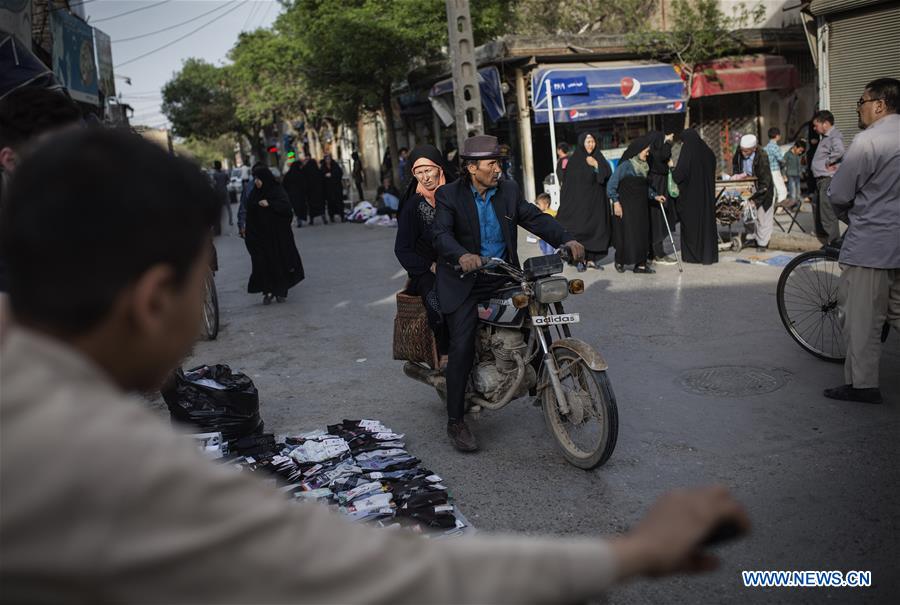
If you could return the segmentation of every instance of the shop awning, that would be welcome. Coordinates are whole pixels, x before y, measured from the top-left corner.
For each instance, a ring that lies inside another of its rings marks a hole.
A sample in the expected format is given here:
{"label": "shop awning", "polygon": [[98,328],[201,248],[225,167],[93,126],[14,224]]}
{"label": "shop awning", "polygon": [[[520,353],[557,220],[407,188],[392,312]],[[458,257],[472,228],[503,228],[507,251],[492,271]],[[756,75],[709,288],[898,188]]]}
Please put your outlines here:
{"label": "shop awning", "polygon": [[0,98],[12,91],[23,86],[35,86],[56,89],[62,89],[52,72],[23,44],[15,37],[5,31],[0,30]]}
{"label": "shop awning", "polygon": [[[478,79],[482,105],[490,121],[495,122],[506,115],[506,109],[499,70],[494,66],[478,69]],[[449,78],[436,83],[429,92],[429,98],[435,111],[447,127],[454,123],[453,79]]]}
{"label": "shop awning", "polygon": [[559,122],[574,122],[610,118],[684,112],[688,97],[686,84],[671,65],[659,63],[635,63],[616,62],[610,63],[552,65],[540,67],[532,72],[532,102],[535,123],[548,123],[546,83],[549,79],[553,90],[554,121]]}
{"label": "shop awning", "polygon": [[780,56],[758,55],[721,59],[699,66],[695,72],[690,97],[695,98],[717,95],[797,88],[799,84],[799,74],[797,69]]}

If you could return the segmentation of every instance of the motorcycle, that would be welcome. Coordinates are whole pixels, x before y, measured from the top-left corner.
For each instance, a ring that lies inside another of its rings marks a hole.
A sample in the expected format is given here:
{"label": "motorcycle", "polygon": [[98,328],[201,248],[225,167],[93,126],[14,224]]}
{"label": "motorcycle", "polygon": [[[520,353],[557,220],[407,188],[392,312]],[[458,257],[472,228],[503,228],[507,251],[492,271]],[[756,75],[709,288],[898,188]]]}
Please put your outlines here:
{"label": "motorcycle", "polygon": [[[565,459],[576,467],[588,470],[602,465],[609,459],[616,445],[618,429],[618,414],[616,401],[607,372],[608,366],[602,355],[582,340],[572,337],[570,325],[581,322],[579,314],[565,312],[563,301],[570,295],[584,293],[584,282],[579,279],[569,280],[562,275],[565,261],[571,261],[568,251],[564,249],[557,254],[527,259],[522,270],[500,259],[482,257],[481,272],[510,279],[489,300],[478,305],[479,324],[476,340],[476,356],[466,393],[467,413],[476,416],[484,409],[497,410],[530,393],[536,395],[535,404],[541,406],[547,424]],[[403,368],[407,376],[435,388],[442,399],[446,399],[446,383],[443,373],[422,363],[408,361]]]}

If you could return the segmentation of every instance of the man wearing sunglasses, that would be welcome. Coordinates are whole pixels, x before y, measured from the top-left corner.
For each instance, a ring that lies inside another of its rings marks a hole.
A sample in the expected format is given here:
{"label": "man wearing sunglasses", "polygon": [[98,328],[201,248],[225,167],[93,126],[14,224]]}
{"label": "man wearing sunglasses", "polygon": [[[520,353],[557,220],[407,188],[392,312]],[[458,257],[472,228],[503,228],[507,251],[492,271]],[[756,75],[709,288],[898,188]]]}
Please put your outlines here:
{"label": "man wearing sunglasses", "polygon": [[845,385],[825,390],[824,396],[835,399],[875,403],[882,401],[879,385],[880,337],[885,321],[900,331],[900,116],[897,112],[900,105],[900,79],[882,78],[868,83],[857,104],[860,132],[854,139],[830,185],[830,200],[838,216],[849,223],[840,255],[842,272],[838,298],[843,312],[843,333],[847,353],[844,367]]}

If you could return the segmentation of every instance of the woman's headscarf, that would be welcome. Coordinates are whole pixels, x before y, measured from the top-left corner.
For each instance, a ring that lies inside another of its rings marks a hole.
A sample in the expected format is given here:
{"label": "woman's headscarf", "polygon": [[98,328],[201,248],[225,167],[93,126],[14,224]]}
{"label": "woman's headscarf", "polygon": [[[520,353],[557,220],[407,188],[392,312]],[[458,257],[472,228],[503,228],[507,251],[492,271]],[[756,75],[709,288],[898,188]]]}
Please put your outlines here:
{"label": "woman's headscarf", "polygon": [[641,151],[650,147],[653,139],[652,133],[632,141],[624,152],[620,161],[630,161],[636,172],[639,176],[646,177],[649,171],[649,165],[647,161],[640,159],[639,155]]}
{"label": "woman's headscarf", "polygon": [[[596,182],[594,170],[587,162],[587,157],[592,157],[598,161],[598,169],[602,177],[607,177],[612,173],[608,163],[600,150],[600,140],[594,132],[584,132],[579,135],[577,145],[567,163],[564,186],[575,187],[582,187],[586,183],[591,184]],[[584,146],[587,136],[592,136],[595,142],[594,149],[589,155]],[[606,179],[601,178],[601,182]]]}
{"label": "woman's headscarf", "polygon": [[252,173],[254,178],[258,178],[262,183],[262,186],[259,191],[264,195],[269,195],[274,187],[278,186],[278,183],[274,175],[268,167],[264,166],[258,166],[253,169]]}
{"label": "woman's headscarf", "polygon": [[672,155],[672,149],[671,144],[666,141],[664,133],[660,131],[653,131],[648,135],[650,138],[650,153],[649,162],[651,173],[666,175],[669,168],[668,163]]}
{"label": "woman's headscarf", "polygon": [[409,157],[409,164],[411,173],[413,173],[417,167],[426,166],[434,166],[440,169],[440,174],[438,178],[438,185],[433,191],[429,191],[419,183],[414,174],[401,201],[401,205],[414,193],[418,193],[433,207],[435,207],[435,196],[437,189],[446,183],[446,178],[442,155],[434,146],[427,144],[423,144],[415,147],[412,151]]}

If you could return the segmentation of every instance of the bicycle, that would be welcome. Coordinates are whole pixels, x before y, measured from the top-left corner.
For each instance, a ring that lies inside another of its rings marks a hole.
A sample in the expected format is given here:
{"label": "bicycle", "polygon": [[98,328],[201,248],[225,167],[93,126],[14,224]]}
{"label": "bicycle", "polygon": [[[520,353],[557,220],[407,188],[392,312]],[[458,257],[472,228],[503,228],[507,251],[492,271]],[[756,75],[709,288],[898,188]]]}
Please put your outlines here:
{"label": "bicycle", "polygon": [[202,335],[208,340],[216,340],[219,330],[219,311],[218,296],[215,281],[215,274],[218,269],[218,257],[216,248],[210,240],[210,253],[209,268],[205,282],[205,295],[202,313]]}
{"label": "bicycle", "polygon": [[[781,321],[790,335],[804,350],[825,361],[841,363],[845,360],[846,353],[842,330],[842,312],[838,300],[838,292],[841,270],[839,263],[840,246],[827,246],[822,249],[803,253],[797,256],[786,265],[778,281],[776,297]],[[889,324],[885,322],[880,341],[885,342],[889,332]]]}
{"label": "bicycle", "polygon": [[211,269],[206,276],[206,294],[203,307],[203,335],[208,340],[216,340],[219,330],[219,312],[218,297],[214,277],[214,273]]}

